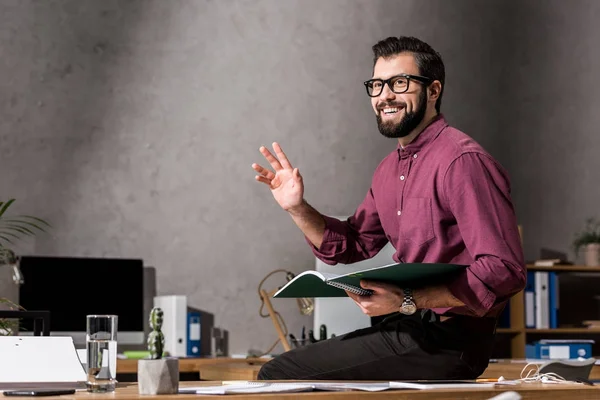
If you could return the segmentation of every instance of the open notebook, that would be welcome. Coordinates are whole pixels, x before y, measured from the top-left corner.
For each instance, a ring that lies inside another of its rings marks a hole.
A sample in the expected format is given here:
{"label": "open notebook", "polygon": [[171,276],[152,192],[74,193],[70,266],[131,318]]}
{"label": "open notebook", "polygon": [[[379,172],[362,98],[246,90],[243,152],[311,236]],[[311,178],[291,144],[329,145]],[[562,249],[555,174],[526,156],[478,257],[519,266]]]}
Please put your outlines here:
{"label": "open notebook", "polygon": [[345,290],[360,295],[370,295],[372,291],[363,289],[360,285],[361,279],[387,282],[399,285],[405,284],[432,283],[445,280],[467,267],[467,265],[438,263],[400,263],[376,267],[340,275],[311,270],[300,273],[274,294],[273,298],[322,297],[342,297],[347,296]]}

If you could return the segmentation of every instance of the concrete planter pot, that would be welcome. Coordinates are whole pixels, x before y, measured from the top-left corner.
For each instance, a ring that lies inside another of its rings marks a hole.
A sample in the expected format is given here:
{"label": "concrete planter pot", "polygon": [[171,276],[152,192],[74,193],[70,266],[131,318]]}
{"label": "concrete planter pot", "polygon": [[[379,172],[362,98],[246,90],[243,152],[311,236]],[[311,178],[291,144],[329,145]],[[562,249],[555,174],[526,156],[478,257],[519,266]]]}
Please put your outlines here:
{"label": "concrete planter pot", "polygon": [[589,243],[584,248],[584,261],[586,266],[595,267],[600,265],[600,243]]}
{"label": "concrete planter pot", "polygon": [[179,383],[179,360],[176,358],[165,358],[161,359],[142,359],[138,360],[138,388],[139,394],[147,395],[166,394],[174,394],[178,393]]}

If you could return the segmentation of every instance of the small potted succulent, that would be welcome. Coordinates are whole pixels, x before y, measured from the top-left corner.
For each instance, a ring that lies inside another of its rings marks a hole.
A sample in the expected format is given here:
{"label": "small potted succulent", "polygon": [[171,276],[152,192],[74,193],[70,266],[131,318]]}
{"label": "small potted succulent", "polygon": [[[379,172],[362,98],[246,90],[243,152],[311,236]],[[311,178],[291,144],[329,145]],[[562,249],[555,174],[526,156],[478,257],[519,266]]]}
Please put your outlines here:
{"label": "small potted succulent", "polygon": [[594,218],[588,218],[586,221],[585,229],[577,234],[573,243],[574,249],[577,255],[580,249],[584,249],[584,262],[586,266],[600,266],[600,222]]}
{"label": "small potted succulent", "polygon": [[163,321],[163,312],[161,308],[155,307],[151,310],[149,320],[151,329],[147,341],[150,358],[138,360],[138,388],[139,394],[146,394],[150,395],[163,394],[174,394],[178,393],[179,383],[179,360],[176,358],[163,357],[164,351],[164,336],[161,329]]}

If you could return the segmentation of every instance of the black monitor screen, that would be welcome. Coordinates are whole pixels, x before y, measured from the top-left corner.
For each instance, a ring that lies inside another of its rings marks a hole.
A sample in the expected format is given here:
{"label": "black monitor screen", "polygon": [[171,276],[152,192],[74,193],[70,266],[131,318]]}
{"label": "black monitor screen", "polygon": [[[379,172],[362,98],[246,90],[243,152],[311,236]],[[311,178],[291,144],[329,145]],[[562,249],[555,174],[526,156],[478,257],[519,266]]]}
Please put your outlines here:
{"label": "black monitor screen", "polygon": [[[26,310],[50,310],[50,331],[59,332],[86,332],[86,315],[95,314],[118,314],[118,331],[144,332],[143,261],[136,259],[125,259],[22,256],[20,266],[24,281],[19,290],[19,305]],[[32,321],[22,321],[22,327],[25,331],[32,329]]]}

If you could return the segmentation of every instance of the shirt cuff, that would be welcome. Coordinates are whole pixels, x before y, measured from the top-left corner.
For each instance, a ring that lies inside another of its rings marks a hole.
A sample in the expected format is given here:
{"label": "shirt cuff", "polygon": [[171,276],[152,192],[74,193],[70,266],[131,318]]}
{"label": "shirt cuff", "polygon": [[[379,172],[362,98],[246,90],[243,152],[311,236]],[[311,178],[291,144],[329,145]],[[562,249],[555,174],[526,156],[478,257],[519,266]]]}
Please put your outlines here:
{"label": "shirt cuff", "polygon": [[494,305],[496,300],[496,295],[488,289],[488,287],[467,267],[466,271],[462,272],[459,276],[450,282],[447,286],[452,295],[465,304],[465,308],[475,315],[481,317],[486,315]]}
{"label": "shirt cuff", "polygon": [[327,264],[336,266],[337,262],[335,259],[337,254],[345,252],[347,245],[347,229],[344,221],[340,221],[339,219],[323,215],[322,217],[325,221],[325,229],[322,240],[321,246],[317,249],[311,241],[305,236],[305,239],[310,246],[314,255]]}

